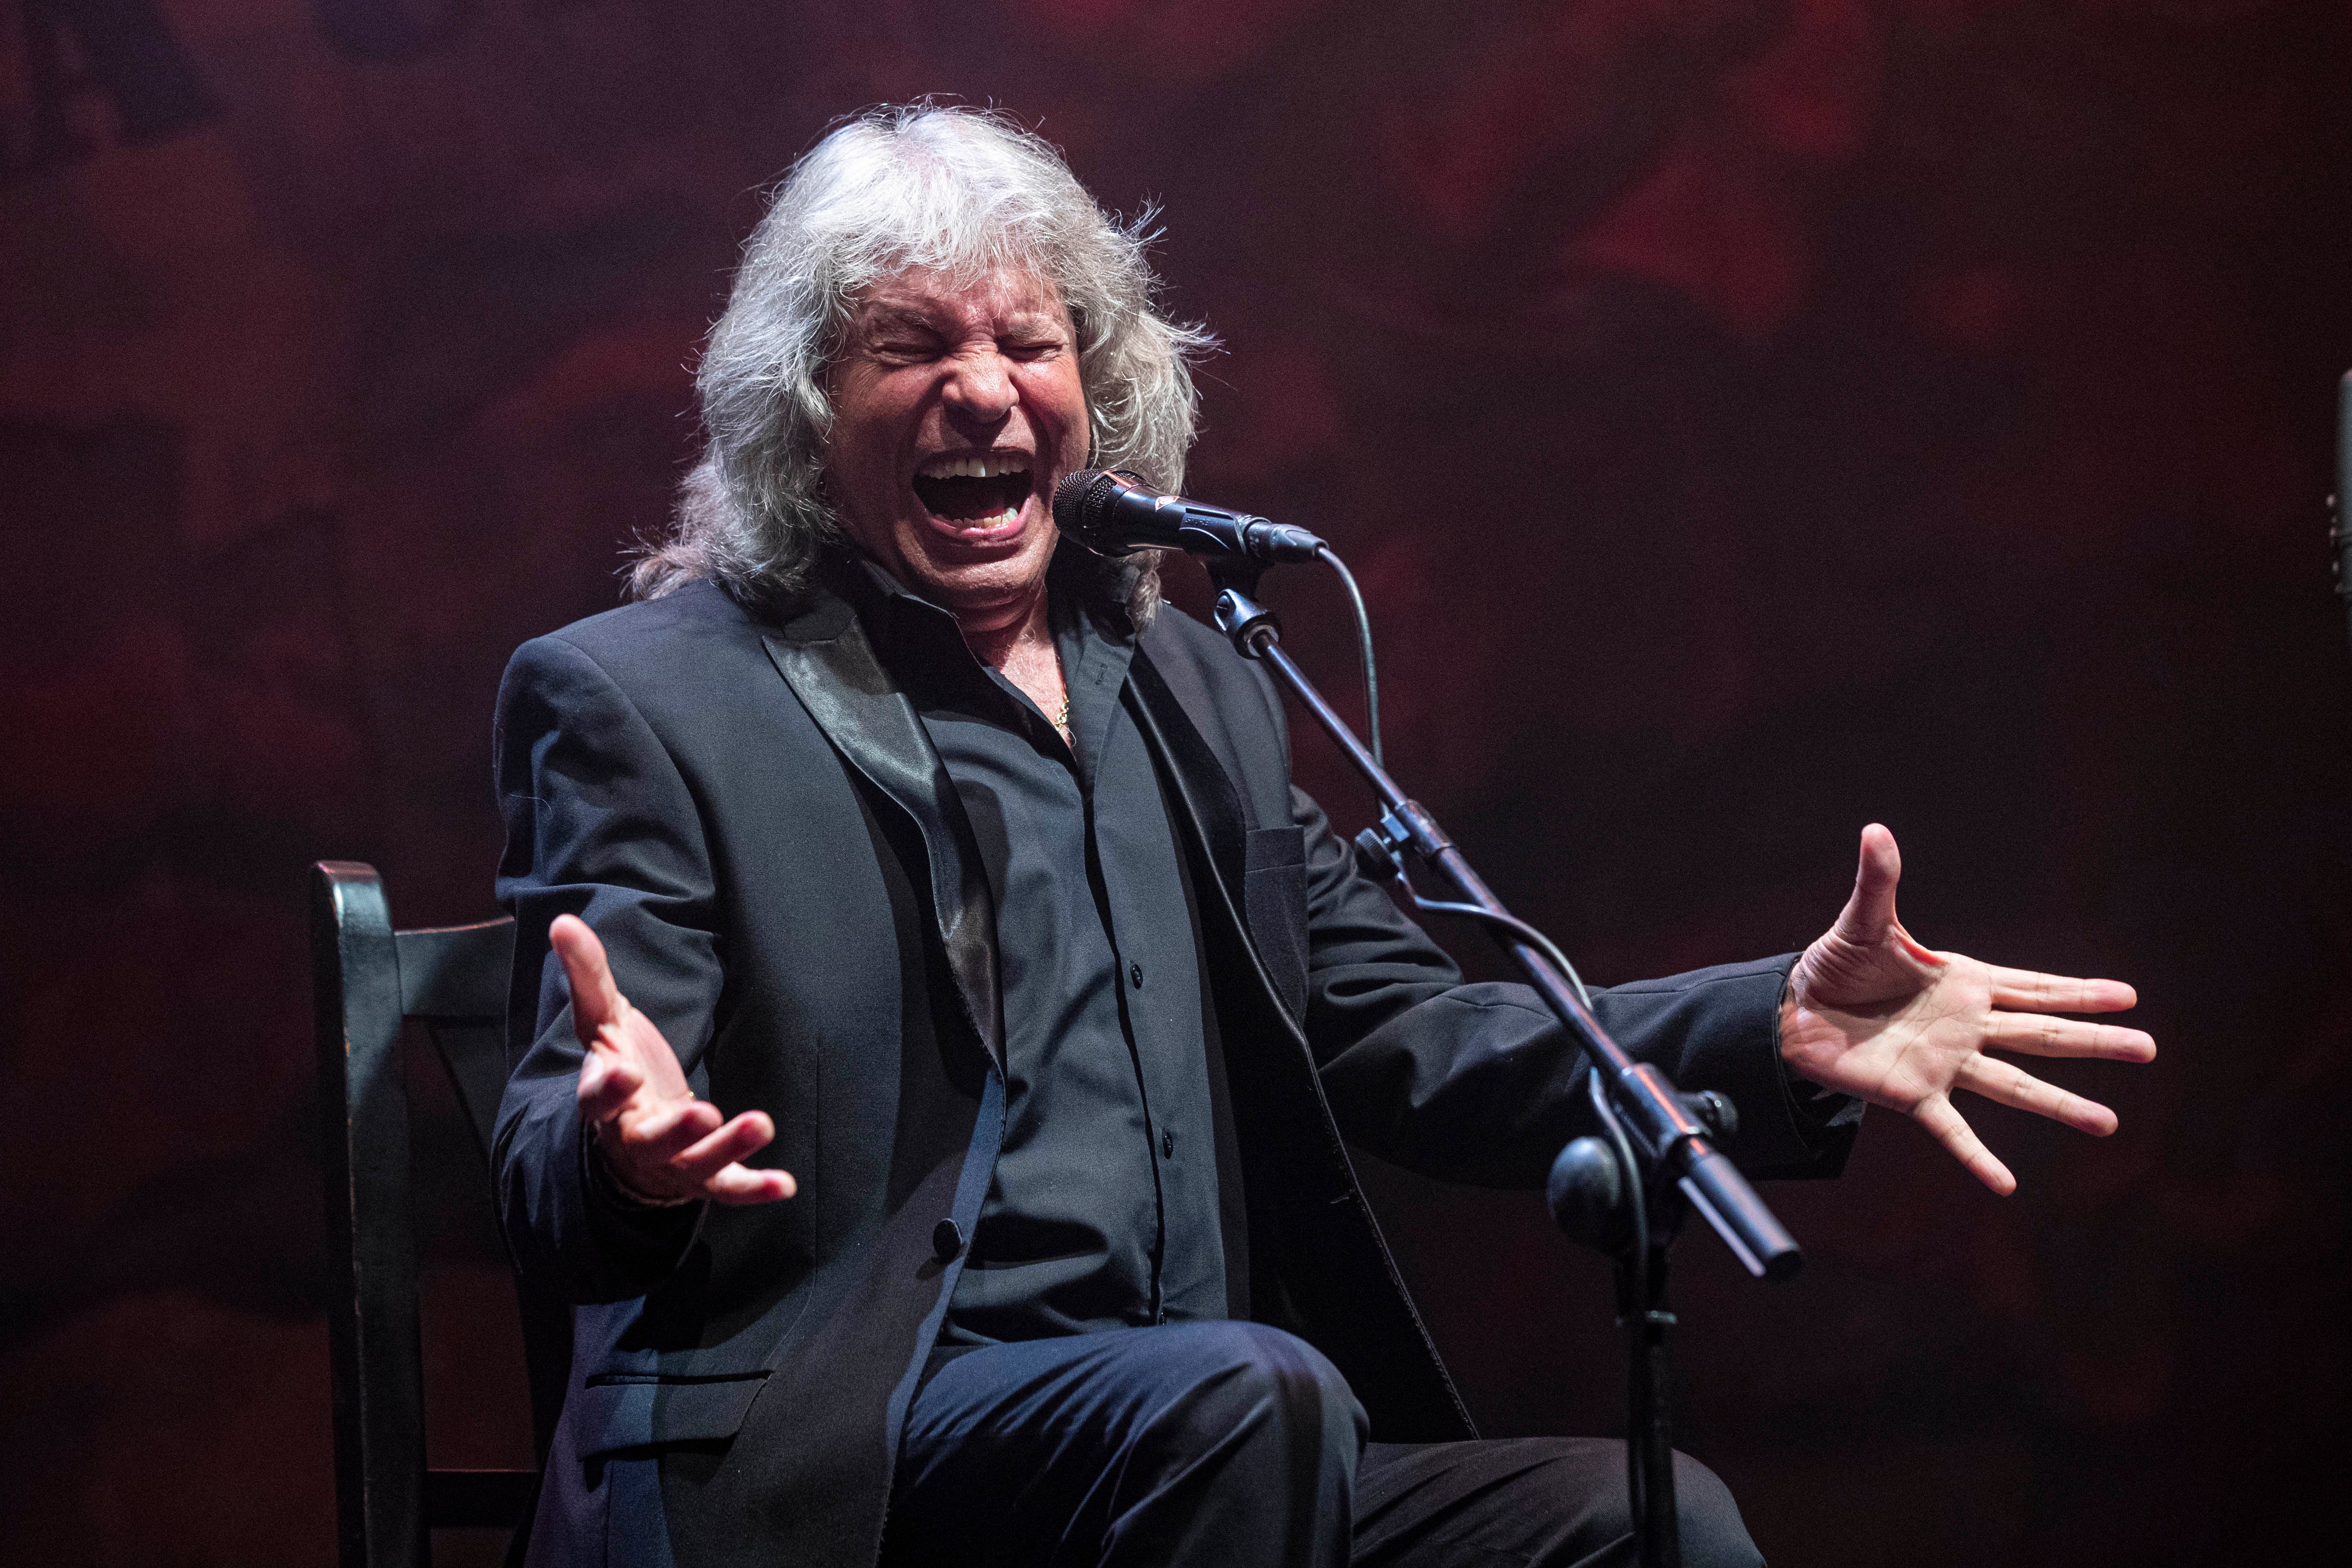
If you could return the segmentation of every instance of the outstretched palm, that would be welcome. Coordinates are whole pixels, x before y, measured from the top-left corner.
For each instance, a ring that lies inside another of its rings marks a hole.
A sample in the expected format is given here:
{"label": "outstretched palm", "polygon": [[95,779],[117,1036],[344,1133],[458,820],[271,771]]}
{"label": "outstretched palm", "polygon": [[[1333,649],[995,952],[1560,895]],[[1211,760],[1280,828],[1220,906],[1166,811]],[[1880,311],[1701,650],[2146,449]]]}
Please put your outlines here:
{"label": "outstretched palm", "polygon": [[1891,831],[1874,823],[1864,831],[1855,890],[1835,925],[1806,950],[1795,968],[1782,1009],[1782,1053],[1790,1070],[1813,1082],[1913,1116],[1990,1189],[2007,1195],[2017,1186],[2013,1174],[1979,1139],[1951,1102],[1956,1087],[2104,1137],[2117,1125],[2114,1112],[1983,1053],[1995,1049],[2037,1055],[2147,1061],[2155,1056],[2155,1041],[2143,1030],[2051,1017],[2048,1012],[2107,1013],[2137,1005],[2133,988],[2113,980],[2071,978],[1992,966],[1964,956],[1927,950],[1903,928],[1894,910],[1901,858]]}
{"label": "outstretched palm", "polygon": [[716,1107],[694,1095],[674,1051],[656,1026],[619,991],[601,941],[583,920],[566,914],[553,920],[550,943],[565,967],[572,994],[574,1029],[584,1053],[576,1093],[580,1114],[596,1139],[598,1152],[624,1189],[647,1201],[667,1205],[704,1198],[737,1205],[769,1202],[794,1196],[795,1179],[783,1170],[750,1168],[740,1162],[773,1141],[773,1122],[763,1111],[746,1111],[729,1121]]}

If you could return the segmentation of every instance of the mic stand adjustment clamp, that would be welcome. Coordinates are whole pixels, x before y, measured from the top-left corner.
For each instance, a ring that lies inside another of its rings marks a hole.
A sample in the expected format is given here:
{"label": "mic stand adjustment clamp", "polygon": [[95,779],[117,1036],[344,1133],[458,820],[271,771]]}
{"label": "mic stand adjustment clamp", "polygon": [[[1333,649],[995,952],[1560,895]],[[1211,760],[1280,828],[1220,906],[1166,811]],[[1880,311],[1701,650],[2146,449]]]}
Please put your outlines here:
{"label": "mic stand adjustment clamp", "polygon": [[1384,810],[1378,825],[1361,830],[1354,840],[1360,867],[1371,880],[1392,883],[1403,879],[1403,854],[1408,849],[1428,862],[1454,845],[1432,816],[1416,801],[1408,799],[1399,808]]}

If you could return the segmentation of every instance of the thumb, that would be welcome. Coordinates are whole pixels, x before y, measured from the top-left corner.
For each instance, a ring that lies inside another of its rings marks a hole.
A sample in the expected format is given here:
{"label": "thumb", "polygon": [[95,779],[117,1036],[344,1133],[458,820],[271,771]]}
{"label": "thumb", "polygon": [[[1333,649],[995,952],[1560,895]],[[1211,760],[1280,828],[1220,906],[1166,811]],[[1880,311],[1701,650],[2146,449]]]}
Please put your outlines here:
{"label": "thumb", "polygon": [[1853,890],[1836,924],[1835,935],[1844,941],[1865,948],[1884,943],[1890,930],[1896,928],[1895,896],[1901,872],[1900,852],[1892,832],[1882,824],[1871,823],[1862,832],[1857,875]]}
{"label": "thumb", "polygon": [[598,1033],[606,1026],[618,1023],[627,1010],[627,1004],[616,988],[604,946],[585,922],[569,914],[558,916],[550,927],[550,942],[564,967],[572,998],[574,1027],[583,1049],[593,1049]]}

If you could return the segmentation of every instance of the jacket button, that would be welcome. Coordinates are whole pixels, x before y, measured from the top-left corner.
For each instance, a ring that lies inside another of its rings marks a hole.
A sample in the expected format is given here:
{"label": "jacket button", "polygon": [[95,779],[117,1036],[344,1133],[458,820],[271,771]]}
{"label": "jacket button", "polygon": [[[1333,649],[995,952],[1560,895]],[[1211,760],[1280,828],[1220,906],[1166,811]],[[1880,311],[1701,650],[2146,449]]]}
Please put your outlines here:
{"label": "jacket button", "polygon": [[942,1263],[951,1260],[961,1254],[964,1246],[964,1238],[960,1227],[951,1217],[939,1221],[932,1233],[932,1244],[936,1258]]}
{"label": "jacket button", "polygon": [[1143,973],[1139,963],[1130,961],[1129,967],[1129,977],[1133,988],[1139,989],[1143,984]]}
{"label": "jacket button", "polygon": [[1162,1129],[1160,1142],[1160,1151],[1163,1158],[1172,1156],[1175,1140],[1171,1130]]}

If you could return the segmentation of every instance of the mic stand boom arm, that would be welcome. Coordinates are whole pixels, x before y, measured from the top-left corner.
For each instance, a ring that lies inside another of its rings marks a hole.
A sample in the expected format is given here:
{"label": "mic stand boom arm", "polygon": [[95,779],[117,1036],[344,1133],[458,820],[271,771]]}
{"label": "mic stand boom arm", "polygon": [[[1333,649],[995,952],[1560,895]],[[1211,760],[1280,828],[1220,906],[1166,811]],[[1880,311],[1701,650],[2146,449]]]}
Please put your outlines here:
{"label": "mic stand boom arm", "polygon": [[1712,1140],[1722,1116],[1710,1095],[1683,1096],[1654,1067],[1635,1061],[1600,1027],[1566,965],[1553,957],[1550,943],[1509,913],[1431,815],[1404,793],[1286,653],[1274,615],[1240,590],[1226,585],[1216,601],[1215,622],[1241,654],[1265,664],[1327,732],[1377,795],[1383,810],[1379,827],[1367,832],[1399,867],[1407,849],[1450,883],[1460,902],[1421,905],[1481,919],[1591,1061],[1594,1105],[1613,1144],[1639,1167],[1625,1172],[1641,1243],[1620,1263],[1621,1309],[1634,1334],[1630,1385],[1629,1475],[1641,1562],[1648,1568],[1679,1563],[1670,1449],[1661,1398],[1664,1328],[1674,1322],[1657,1299],[1670,1221],[1664,1215],[1641,1216],[1675,1190],[1696,1208],[1752,1274],[1769,1281],[1793,1277],[1802,1261],[1799,1246]]}
{"label": "mic stand boom arm", "polygon": [[[1636,1062],[1602,1030],[1561,967],[1527,937],[1514,933],[1502,937],[1502,945],[1591,1061],[1645,1164],[1670,1176],[1748,1270],[1759,1278],[1781,1279],[1793,1275],[1802,1261],[1800,1248],[1727,1158],[1712,1145],[1712,1129],[1654,1067]],[[1465,904],[1524,931],[1427,811],[1401,789],[1284,650],[1273,614],[1237,591],[1227,590],[1217,601],[1217,623],[1244,655],[1267,664],[1335,741],[1377,794],[1385,811],[1379,831],[1393,854],[1409,849],[1450,882]]]}

